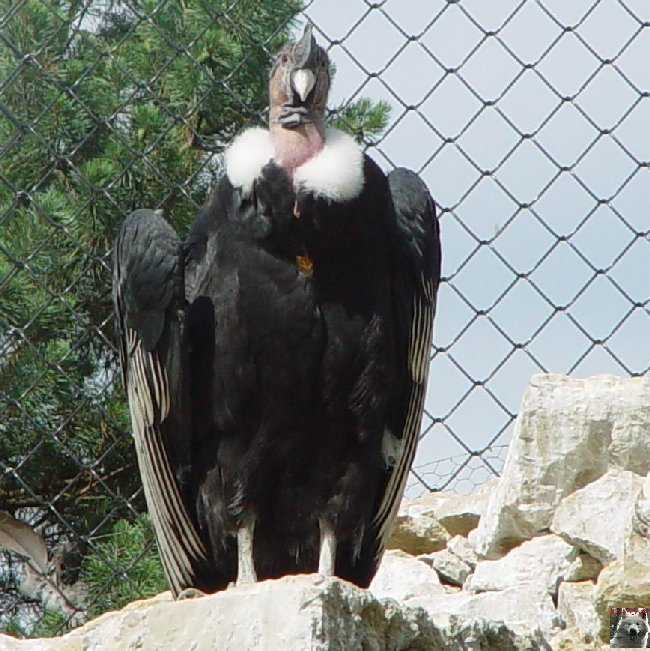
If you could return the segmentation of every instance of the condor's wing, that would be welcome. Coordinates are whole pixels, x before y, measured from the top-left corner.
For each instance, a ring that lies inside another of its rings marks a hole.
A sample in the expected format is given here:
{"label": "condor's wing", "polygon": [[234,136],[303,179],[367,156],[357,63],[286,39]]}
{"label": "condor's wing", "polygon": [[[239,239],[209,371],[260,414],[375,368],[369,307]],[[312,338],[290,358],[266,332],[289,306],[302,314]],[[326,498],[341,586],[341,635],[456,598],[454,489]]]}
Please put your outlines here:
{"label": "condor's wing", "polygon": [[392,305],[395,328],[395,346],[397,361],[382,452],[387,464],[375,504],[374,515],[363,544],[366,563],[362,562],[359,571],[367,574],[359,576],[361,584],[370,582],[383,554],[402,498],[419,437],[429,367],[432,330],[441,265],[441,253],[438,223],[434,203],[426,186],[416,174],[403,168],[398,168],[388,175],[388,180],[395,211],[396,228],[393,237]]}
{"label": "condor's wing", "polygon": [[184,331],[185,300],[183,285],[183,258],[179,240],[175,232],[159,214],[150,210],[137,210],[127,217],[117,237],[114,254],[113,297],[123,379],[127,394],[139,467],[149,513],[152,520],[166,577],[174,594],[187,587],[201,587],[207,571],[207,553],[178,482],[181,472],[186,472],[190,462],[191,425],[188,404],[188,376],[186,335]]}

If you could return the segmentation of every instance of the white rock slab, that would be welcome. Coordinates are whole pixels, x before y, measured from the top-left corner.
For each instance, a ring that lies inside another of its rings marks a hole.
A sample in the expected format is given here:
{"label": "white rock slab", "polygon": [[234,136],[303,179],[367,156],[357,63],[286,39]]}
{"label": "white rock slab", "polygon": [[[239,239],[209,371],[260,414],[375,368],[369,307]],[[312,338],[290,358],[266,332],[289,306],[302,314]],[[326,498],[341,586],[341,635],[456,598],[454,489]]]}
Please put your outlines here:
{"label": "white rock slab", "polygon": [[468,543],[473,551],[478,558],[477,549],[479,542],[478,534],[479,530],[479,527],[470,531],[467,537]]}
{"label": "white rock slab", "polygon": [[624,560],[626,564],[626,569],[631,572],[633,568],[647,568],[650,573],[650,474],[644,481],[642,489],[639,494],[636,502],[632,516],[632,529],[627,539],[624,544]]}
{"label": "white rock slab", "polygon": [[479,560],[467,538],[460,536],[455,536],[447,542],[447,549],[458,558],[472,568],[475,567]]}
{"label": "white rock slab", "polygon": [[583,379],[574,379],[558,375],[534,375],[525,392],[501,479],[489,500],[476,532],[476,552],[484,557],[497,558],[519,542],[530,538],[549,527],[556,507],[563,498],[603,475],[611,464],[644,475],[650,470],[650,378],[620,378],[604,375]]}
{"label": "white rock slab", "polygon": [[182,650],[201,651],[345,651],[349,649],[365,649],[372,650],[453,648],[454,642],[444,640],[422,610],[402,607],[392,601],[379,602],[369,593],[341,580],[310,575],[285,577],[279,580],[238,587],[204,598],[175,602],[156,599],[134,603],[120,611],[106,614],[61,638],[19,641],[0,634],[0,648],[4,651],[176,651]]}
{"label": "white rock slab", "polygon": [[642,489],[638,496],[635,506],[632,524],[634,530],[639,534],[646,537],[650,537],[650,472],[645,478],[643,484]]}
{"label": "white rock slab", "polygon": [[556,511],[551,524],[551,531],[559,535],[565,540],[587,552],[604,564],[623,557],[625,542],[631,533],[634,508],[644,480],[633,472],[613,468],[597,480],[563,499]]}
{"label": "white rock slab", "polygon": [[465,536],[478,525],[479,521],[485,510],[490,495],[498,482],[498,478],[494,477],[469,495],[453,495],[441,503],[439,507],[435,509],[435,515],[442,526],[453,536],[458,535]]}
{"label": "white rock slab", "polygon": [[369,589],[376,598],[390,598],[401,601],[418,596],[426,596],[433,593],[443,593],[444,591],[437,574],[430,565],[400,550],[389,550],[384,555],[378,571],[370,585]]}
{"label": "white rock slab", "polygon": [[574,627],[579,630],[582,638],[589,636],[594,639],[598,637],[600,628],[600,621],[593,603],[594,583],[589,581],[581,582],[564,582],[560,584],[558,592],[558,613],[568,628]]}
{"label": "white rock slab", "polygon": [[471,567],[446,549],[430,554],[419,556],[418,559],[430,566],[434,569],[442,580],[453,585],[462,586],[472,571]]}
{"label": "white rock slab", "polygon": [[543,651],[551,649],[541,630],[529,626],[516,624],[510,625],[500,621],[495,621],[490,619],[449,616],[442,616],[437,624],[437,629],[448,644],[434,649],[426,649],[413,647],[399,651],[438,651],[438,649],[448,651]]}
{"label": "white rock slab", "polygon": [[461,621],[479,618],[494,623],[503,622],[509,629],[517,631],[525,630],[532,632],[539,630],[545,637],[550,637],[560,629],[561,621],[548,592],[533,585],[512,587],[498,592],[471,593],[463,591],[452,594],[413,598],[407,601],[406,605],[422,607],[427,611],[435,625],[442,630],[449,626],[451,620],[456,619]]}
{"label": "white rock slab", "polygon": [[415,556],[444,549],[447,541],[451,536],[441,525],[435,515],[435,510],[444,502],[455,495],[451,493],[433,492],[415,500],[404,500],[400,507],[387,548],[392,549],[400,549]]}
{"label": "white rock slab", "polygon": [[108,613],[61,638],[20,640],[0,634],[0,650],[5,651],[271,651],[420,651],[471,649],[495,651],[548,648],[540,631],[533,626],[516,624],[510,626],[493,618],[443,616],[438,628],[424,609],[401,605],[390,599],[379,601],[371,593],[339,580],[313,576],[290,576],[279,580],[238,587],[205,598],[175,602],[161,597],[134,603],[119,611]]}
{"label": "white rock slab", "polygon": [[549,640],[551,651],[609,651],[611,647],[608,643],[602,643],[599,638],[594,639],[591,635],[584,635],[575,627],[562,630]]}
{"label": "white rock slab", "polygon": [[609,633],[609,618],[606,614],[610,608],[644,606],[650,603],[650,538],[648,534],[650,505],[650,480],[646,477],[637,497],[631,517],[631,525],[627,536],[623,544],[623,556],[605,567],[598,577],[593,598],[600,621],[600,641],[607,641]]}
{"label": "white rock slab", "polygon": [[511,550],[505,557],[497,560],[487,560],[479,562],[464,588],[473,592],[498,591],[522,585],[532,584],[546,590],[549,595],[556,595],[559,584],[575,571],[575,565],[580,562],[580,554],[579,550],[558,536],[550,534],[532,539]]}
{"label": "white rock slab", "polygon": [[581,551],[565,578],[566,581],[574,582],[578,582],[590,580],[594,580],[597,578],[603,567],[602,563],[589,554]]}
{"label": "white rock slab", "polygon": [[639,562],[633,557],[626,557],[625,559],[615,561],[603,569],[597,581],[594,593],[594,605],[600,621],[600,638],[602,642],[609,642],[609,632],[610,618],[608,613],[610,608],[629,607],[646,607],[650,602],[650,566]]}

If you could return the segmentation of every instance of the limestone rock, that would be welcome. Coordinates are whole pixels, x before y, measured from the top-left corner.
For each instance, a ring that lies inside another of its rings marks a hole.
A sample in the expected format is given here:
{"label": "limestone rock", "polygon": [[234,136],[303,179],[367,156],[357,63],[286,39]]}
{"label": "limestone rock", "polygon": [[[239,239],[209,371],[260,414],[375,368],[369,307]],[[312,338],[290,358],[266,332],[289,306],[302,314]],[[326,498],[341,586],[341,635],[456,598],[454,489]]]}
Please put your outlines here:
{"label": "limestone rock", "polygon": [[378,598],[390,598],[400,601],[417,596],[424,596],[434,593],[443,593],[444,591],[437,574],[428,564],[400,550],[390,550],[385,553],[380,567],[371,584],[369,590]]}
{"label": "limestone rock", "polygon": [[581,551],[565,577],[564,581],[577,582],[591,580],[595,580],[598,576],[603,567],[602,563],[589,554]]}
{"label": "limestone rock", "polygon": [[377,651],[396,649],[424,651],[452,648],[435,629],[422,610],[401,607],[393,601],[380,602],[367,592],[340,580],[313,576],[294,576],[231,589],[205,598],[175,602],[155,600],[134,603],[118,612],[107,614],[58,639],[18,641],[0,635],[0,648],[12,651],[129,651],[138,649],[211,651],[215,649],[257,651],[281,649],[285,651],[345,651],[362,648]]}
{"label": "limestone rock", "polygon": [[434,492],[412,501],[405,500],[400,507],[390,539],[387,546],[388,549],[400,549],[415,556],[436,551],[443,549],[451,536],[441,525],[435,515],[435,510],[445,501],[454,496],[450,493]]}
{"label": "limestone rock", "polygon": [[638,496],[635,506],[632,522],[633,529],[639,534],[646,537],[650,537],[650,473],[648,473],[643,483],[642,489]]}
{"label": "limestone rock", "polygon": [[413,516],[434,514],[447,501],[457,496],[457,494],[449,491],[430,491],[417,498],[410,500],[405,499],[400,506],[399,515],[408,515]]}
{"label": "limestone rock", "polygon": [[418,606],[426,609],[434,624],[441,630],[446,631],[454,620],[467,621],[478,619],[495,623],[502,622],[512,631],[522,633],[526,631],[533,634],[538,631],[546,637],[550,637],[559,629],[561,622],[548,592],[533,585],[511,587],[505,590],[477,593],[462,591],[451,594],[439,595],[409,599],[405,603],[410,606]]}
{"label": "limestone rock", "polygon": [[489,558],[497,558],[521,541],[528,539],[549,527],[556,507],[564,497],[594,481],[607,471],[609,464],[645,475],[650,469],[650,438],[646,435],[650,426],[650,378],[623,379],[608,375],[577,379],[554,375],[534,375],[526,389],[501,479],[492,494],[476,531],[476,553]]}
{"label": "limestone rock", "polygon": [[462,586],[457,585],[453,585],[450,583],[443,583],[441,584],[445,592],[449,594],[453,594],[462,590]]}
{"label": "limestone rock", "polygon": [[548,594],[553,596],[557,594],[558,585],[570,575],[576,573],[576,565],[581,564],[579,550],[555,535],[550,534],[532,539],[511,550],[505,557],[497,560],[487,560],[478,563],[473,574],[465,585],[465,589],[474,592],[494,591],[503,590],[521,585],[531,584],[547,590]]}
{"label": "limestone rock", "polygon": [[[173,602],[168,593],[102,616],[61,638],[23,641],[0,635],[1,651],[213,650],[389,651],[555,649],[564,651],[609,648],[609,607],[646,607],[650,601],[650,378],[623,380],[607,376],[578,380],[555,376],[535,376],[528,387],[502,478],[468,497],[438,491],[402,504],[389,550],[369,590],[362,590],[338,579],[315,576],[294,576],[231,589],[203,599]],[[439,575],[449,582],[464,583],[464,589],[441,584]]]}
{"label": "limestone rock", "polygon": [[431,554],[419,556],[418,559],[431,566],[443,580],[454,585],[462,586],[472,571],[471,567],[446,549]]}
{"label": "limestone rock", "polygon": [[650,567],[634,557],[627,557],[615,561],[603,569],[598,578],[594,593],[594,605],[600,621],[600,637],[603,642],[609,641],[609,627],[610,623],[609,608],[626,607],[631,608],[646,607],[650,602]]}
{"label": "limestone rock", "polygon": [[479,541],[478,536],[479,528],[471,530],[467,536],[467,540],[470,547],[474,553],[474,554],[478,556],[476,552],[478,545]]}
{"label": "limestone rock", "polygon": [[600,622],[593,604],[592,596],[594,591],[594,583],[590,581],[582,582],[564,582],[560,584],[558,592],[558,613],[567,626],[577,628],[582,639],[594,641],[599,637]]}
{"label": "limestone rock", "polygon": [[611,444],[609,448],[609,457],[610,467],[616,467],[634,472],[639,475],[644,476],[650,472],[650,440],[648,433],[650,426],[650,377],[616,378],[609,376],[599,376],[609,378],[611,386],[606,407],[606,418],[611,427]]}
{"label": "limestone rock", "polygon": [[455,536],[447,542],[447,549],[458,558],[472,568],[474,568],[478,562],[478,558],[473,549],[468,539],[461,536]]}
{"label": "limestone rock", "polygon": [[510,651],[514,649],[549,649],[540,629],[494,621],[493,616],[483,618],[451,615],[442,617],[443,626],[437,627],[423,609],[400,605],[391,599],[378,600],[369,592],[337,579],[313,575],[286,577],[279,580],[238,587],[204,598],[174,602],[168,596],[134,603],[119,611],[107,614],[60,638],[19,641],[0,634],[0,649],[7,651],[175,651],[182,649],[197,651],[244,651],[419,651],[471,649],[490,651]]}
{"label": "limestone rock", "polygon": [[447,643],[444,647],[436,647],[435,650],[456,651],[462,650],[483,651],[550,651],[551,647],[540,630],[524,626],[510,626],[501,621],[496,621],[492,619],[457,617],[452,615],[447,618],[445,624],[439,628],[441,635]]}
{"label": "limestone rock", "polygon": [[631,530],[627,539],[624,544],[624,561],[631,567],[645,567],[650,568],[650,473],[644,480],[642,489],[639,494],[635,504],[631,522]]}
{"label": "limestone rock", "polygon": [[[650,493],[650,481],[647,476],[644,480],[639,478],[642,483],[642,489],[638,494],[631,515],[631,522],[624,540],[622,557],[605,567],[599,575],[594,592],[594,603],[600,619],[600,637],[602,641],[609,641],[609,618],[607,614],[610,608],[627,607],[633,608],[646,607],[650,602],[650,539],[647,534],[648,508],[648,501]],[[616,508],[619,501],[614,495],[612,508]],[[621,487],[621,497],[625,489]],[[610,530],[610,521],[606,529]]]}
{"label": "limestone rock", "polygon": [[584,635],[575,626],[561,631],[550,640],[550,646],[553,651],[609,651],[610,647],[609,643],[605,644],[598,639],[594,639],[589,635]]}
{"label": "limestone rock", "polygon": [[480,518],[483,514],[490,494],[498,482],[496,477],[487,482],[476,491],[468,495],[459,495],[453,494],[447,499],[443,501],[435,511],[435,515],[442,526],[453,536],[458,535],[465,536],[478,525]]}
{"label": "limestone rock", "polygon": [[623,556],[625,542],[631,532],[634,507],[644,480],[633,472],[616,469],[612,469],[597,480],[562,500],[555,513],[550,529],[572,544],[587,552],[600,561],[605,564]]}

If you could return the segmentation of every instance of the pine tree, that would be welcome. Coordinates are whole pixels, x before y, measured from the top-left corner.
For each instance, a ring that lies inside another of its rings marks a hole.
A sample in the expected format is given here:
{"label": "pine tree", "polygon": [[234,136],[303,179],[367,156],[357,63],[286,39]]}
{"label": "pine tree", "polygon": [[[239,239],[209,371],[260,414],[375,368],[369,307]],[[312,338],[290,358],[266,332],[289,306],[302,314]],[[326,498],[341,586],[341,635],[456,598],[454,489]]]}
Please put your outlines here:
{"label": "pine tree", "polygon": [[[151,533],[140,516],[145,510],[113,340],[110,294],[112,242],[120,222],[130,210],[140,207],[160,208],[182,236],[204,199],[218,162],[218,152],[244,127],[265,121],[269,53],[277,50],[289,36],[301,0],[185,0],[89,3],[79,0],[0,0],[0,345],[0,510],[29,523],[46,540],[51,562],[58,557],[51,579],[63,593],[80,578],[89,591],[80,606],[83,615],[114,607],[164,588]],[[43,595],[17,591],[24,566],[6,551],[0,562],[0,626],[19,634],[31,631],[43,612]],[[377,135],[386,125],[387,107],[364,100],[345,108],[337,119],[360,139]],[[59,631],[68,617],[49,614],[36,633]]]}

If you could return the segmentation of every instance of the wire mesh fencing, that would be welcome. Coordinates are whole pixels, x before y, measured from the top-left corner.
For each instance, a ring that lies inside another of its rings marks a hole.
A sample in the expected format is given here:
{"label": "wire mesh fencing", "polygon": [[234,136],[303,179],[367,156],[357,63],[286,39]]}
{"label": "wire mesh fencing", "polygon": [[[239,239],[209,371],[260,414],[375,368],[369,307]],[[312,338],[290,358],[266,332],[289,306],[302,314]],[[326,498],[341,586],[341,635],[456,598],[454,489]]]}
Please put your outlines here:
{"label": "wire mesh fencing", "polygon": [[119,223],[130,210],[145,206],[159,208],[184,234],[219,169],[221,151],[241,128],[266,121],[266,78],[271,54],[308,19],[336,66],[331,114],[365,142],[369,152],[386,170],[401,164],[420,172],[438,203],[443,243],[443,272],[422,437],[408,490],[411,497],[431,488],[467,492],[501,469],[523,387],[534,372],[646,374],[650,367],[648,280],[650,268],[649,170],[650,150],[650,8],[641,0],[563,2],[559,0],[482,2],[329,0],[112,1],[0,0],[0,538],[5,549],[0,560],[0,627],[17,634],[49,633],[156,589],[162,581],[148,530],[113,342],[110,290],[111,245]]}

